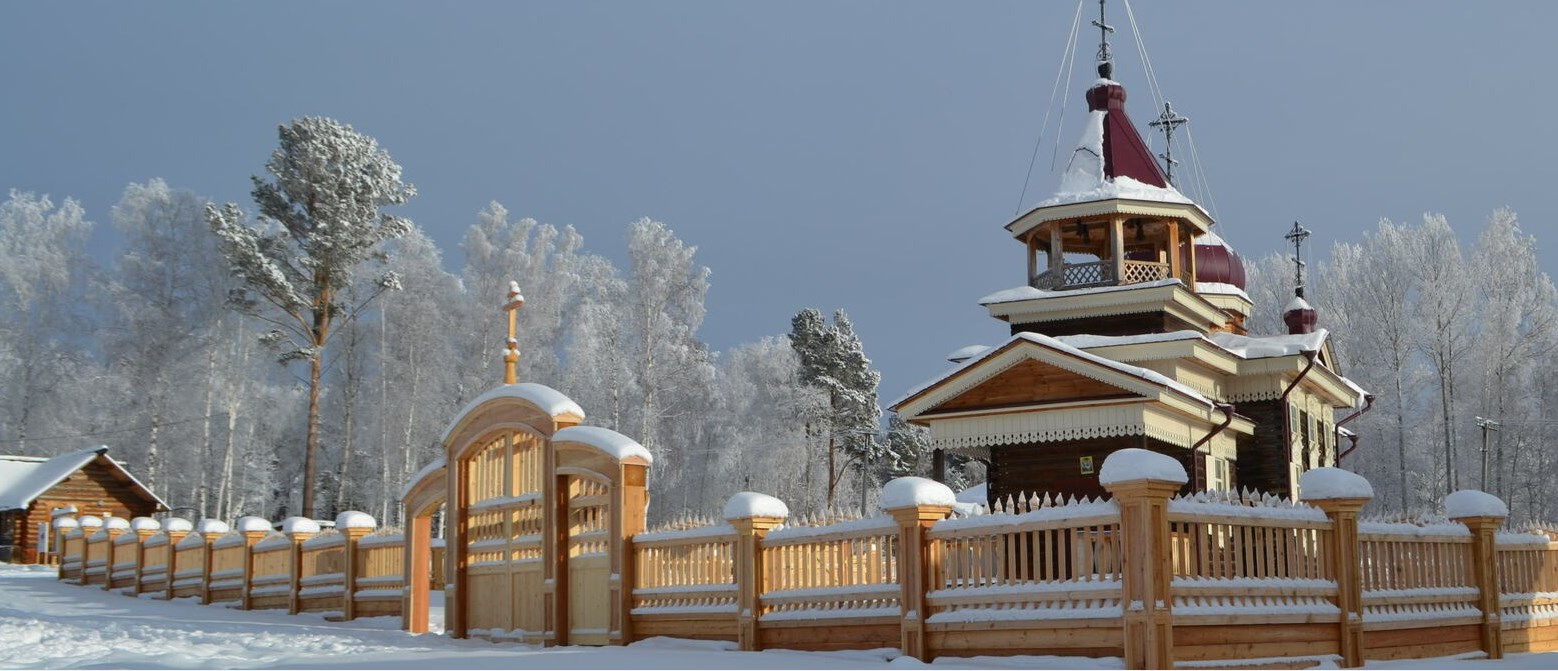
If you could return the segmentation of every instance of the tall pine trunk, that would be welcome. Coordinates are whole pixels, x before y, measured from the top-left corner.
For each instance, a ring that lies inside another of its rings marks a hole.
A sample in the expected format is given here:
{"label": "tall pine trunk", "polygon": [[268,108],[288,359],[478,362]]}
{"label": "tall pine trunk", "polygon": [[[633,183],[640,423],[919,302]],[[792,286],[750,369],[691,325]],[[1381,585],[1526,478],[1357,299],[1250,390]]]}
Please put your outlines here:
{"label": "tall pine trunk", "polygon": [[320,385],[322,366],[322,352],[316,350],[310,357],[309,400],[307,415],[307,427],[302,490],[302,516],[310,519],[314,518],[316,481],[319,413]]}

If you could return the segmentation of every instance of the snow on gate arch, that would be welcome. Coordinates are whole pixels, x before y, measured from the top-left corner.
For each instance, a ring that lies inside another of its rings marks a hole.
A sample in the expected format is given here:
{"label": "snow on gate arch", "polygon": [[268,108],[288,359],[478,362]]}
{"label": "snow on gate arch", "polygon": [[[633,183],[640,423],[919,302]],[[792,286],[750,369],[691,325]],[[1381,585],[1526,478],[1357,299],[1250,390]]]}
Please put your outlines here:
{"label": "snow on gate arch", "polygon": [[427,465],[401,494],[408,524],[407,564],[411,577],[403,624],[410,631],[427,631],[427,581],[418,578],[431,568],[431,521],[441,507],[446,508],[444,572],[450,579],[446,597],[446,631],[456,637],[480,637],[543,644],[624,644],[632,640],[627,616],[631,567],[624,558],[627,541],[644,528],[647,474],[652,458],[646,449],[630,438],[605,428],[581,426],[585,411],[563,393],[536,383],[502,384],[470,402],[449,424],[442,441],[443,458]]}

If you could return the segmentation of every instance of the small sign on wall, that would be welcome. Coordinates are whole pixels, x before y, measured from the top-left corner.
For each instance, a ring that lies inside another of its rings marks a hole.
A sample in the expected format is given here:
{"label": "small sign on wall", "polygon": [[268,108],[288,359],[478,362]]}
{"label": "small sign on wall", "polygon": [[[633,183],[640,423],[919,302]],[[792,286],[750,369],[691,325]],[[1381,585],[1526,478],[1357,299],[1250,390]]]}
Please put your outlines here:
{"label": "small sign on wall", "polygon": [[1094,473],[1094,461],[1092,456],[1081,456],[1079,465],[1080,473],[1084,475],[1090,475]]}

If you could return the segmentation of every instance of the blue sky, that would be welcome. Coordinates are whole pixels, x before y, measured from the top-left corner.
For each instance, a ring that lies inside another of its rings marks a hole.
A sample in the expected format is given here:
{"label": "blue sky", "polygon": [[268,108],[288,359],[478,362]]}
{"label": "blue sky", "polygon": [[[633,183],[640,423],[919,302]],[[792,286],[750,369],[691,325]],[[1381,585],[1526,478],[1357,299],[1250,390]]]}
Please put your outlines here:
{"label": "blue sky", "polygon": [[[29,1],[0,5],[0,187],[76,197],[102,229],[126,183],[154,178],[249,208],[249,182],[276,144],[276,126],[303,115],[332,115],[379,139],[421,192],[403,211],[432,235],[458,272],[460,236],[490,200],[503,202],[513,214],[578,228],[591,249],[621,260],[626,222],[645,216],[668,222],[714,272],[703,336],[716,350],[787,331],[790,316],[806,306],[849,311],[883,377],[884,403],[947,366],[941,355],[967,344],[999,342],[1007,331],[975,303],[980,296],[1023,283],[1023,249],[1001,228],[1015,213],[1076,6],[1073,2],[849,3],[403,3],[98,3]],[[1416,222],[1424,211],[1443,212],[1468,242],[1496,206],[1511,205],[1541,244],[1544,267],[1553,268],[1555,123],[1550,27],[1558,23],[1558,2],[1266,2],[1137,0],[1137,20],[1165,96],[1190,118],[1223,236],[1249,258],[1283,248],[1282,233],[1300,219],[1321,245],[1357,240],[1382,217]],[[1120,79],[1131,93],[1128,109],[1140,126],[1156,115],[1120,1],[1110,3]],[[1084,31],[1061,139],[1064,150],[1074,142],[1097,31]],[[1055,190],[1053,117],[1025,200],[1030,205]]]}

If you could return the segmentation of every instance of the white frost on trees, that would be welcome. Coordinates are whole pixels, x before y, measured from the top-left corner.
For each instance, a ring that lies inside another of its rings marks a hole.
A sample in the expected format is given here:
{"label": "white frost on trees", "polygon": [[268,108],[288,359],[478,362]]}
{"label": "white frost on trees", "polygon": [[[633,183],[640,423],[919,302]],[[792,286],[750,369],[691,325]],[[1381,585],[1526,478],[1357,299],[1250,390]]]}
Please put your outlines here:
{"label": "white frost on trees", "polygon": [[279,146],[265,166],[272,179],[254,178],[253,196],[258,208],[258,221],[252,226],[235,204],[206,208],[206,215],[234,274],[245,287],[231,298],[235,307],[274,326],[261,340],[280,350],[280,362],[307,361],[309,366],[308,427],[303,456],[302,514],[314,515],[319,450],[319,405],[325,350],[340,323],[354,319],[379,292],[399,288],[399,278],[390,272],[379,277],[374,293],[355,297],[345,295],[358,266],[368,261],[383,261],[381,244],[409,232],[410,220],[383,212],[384,208],[407,202],[415,193],[414,187],[401,181],[401,169],[371,138],[331,119],[307,116],[279,129]]}

